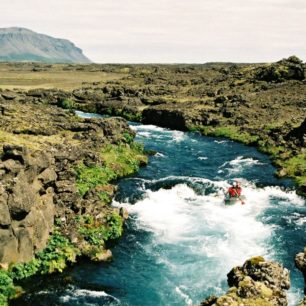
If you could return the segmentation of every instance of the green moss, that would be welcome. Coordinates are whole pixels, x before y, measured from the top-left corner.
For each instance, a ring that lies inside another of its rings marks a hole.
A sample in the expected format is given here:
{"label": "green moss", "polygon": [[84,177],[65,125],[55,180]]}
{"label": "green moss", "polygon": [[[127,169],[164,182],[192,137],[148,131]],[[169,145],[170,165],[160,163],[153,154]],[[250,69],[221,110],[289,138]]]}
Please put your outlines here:
{"label": "green moss", "polygon": [[141,122],[142,118],[142,112],[140,111],[136,111],[136,112],[123,109],[119,108],[119,109],[111,107],[108,107],[102,111],[102,115],[103,114],[111,116],[119,116],[124,118],[129,121]]}
{"label": "green moss", "polygon": [[107,204],[111,202],[111,197],[108,192],[104,191],[100,191],[102,192],[99,192],[99,197],[102,202]]}
{"label": "green moss", "polygon": [[210,126],[191,126],[188,130],[195,131],[200,131],[203,135],[207,136],[220,137],[225,137],[234,140],[234,141],[238,141],[248,145],[249,144],[256,143],[260,137],[252,135],[246,132],[240,131],[239,127],[233,126],[223,126],[225,127],[220,126],[216,127]]}
{"label": "green moss", "polygon": [[77,176],[77,185],[80,195],[83,196],[91,189],[95,188],[97,186],[101,185],[105,185],[110,181],[116,178],[116,174],[113,170],[108,167],[95,166],[87,167],[82,163],[76,168]]}
{"label": "green moss", "polygon": [[265,259],[261,256],[255,256],[257,257],[253,257],[246,262],[250,263],[252,265],[256,265],[260,263],[261,262],[265,262]]}
{"label": "green moss", "polygon": [[117,114],[123,117],[129,121],[131,121],[140,122],[142,118],[142,116],[141,112],[139,112],[135,113],[126,111],[123,111],[120,113]]}
{"label": "green moss", "polygon": [[131,134],[126,132],[122,134],[124,135],[123,136],[126,142],[127,143],[129,144],[133,142],[134,138],[135,137]]}
{"label": "green moss", "polygon": [[[140,144],[132,143],[130,145],[126,144],[116,145],[109,145],[101,151],[101,155],[105,164],[104,166],[97,166],[87,167],[82,163],[76,168],[77,176],[77,186],[81,195],[84,196],[89,190],[99,186],[106,186],[109,182],[124,176],[130,175],[138,170],[141,163],[147,163],[147,158],[143,152],[143,148]],[[100,196],[105,197],[104,193]]]}
{"label": "green moss", "polygon": [[287,175],[294,178],[297,183],[297,184],[301,185],[306,184],[306,153],[302,153],[289,159],[285,161],[284,162],[283,167]]}
{"label": "green moss", "polygon": [[106,166],[114,171],[117,178],[129,175],[137,171],[138,171],[140,164],[147,162],[147,158],[144,154],[142,145],[138,143],[133,143],[129,145],[110,145],[105,148],[102,152],[102,157],[105,162]]}
{"label": "green moss", "polygon": [[268,154],[273,158],[277,158],[284,152],[286,152],[286,148],[283,146],[276,146],[271,142],[268,140],[260,140],[262,141],[258,141],[258,149],[262,152]]}
{"label": "green moss", "polygon": [[106,216],[105,220],[102,224],[94,223],[88,224],[84,224],[79,228],[79,232],[84,238],[87,241],[91,244],[99,247],[103,247],[105,243],[110,240],[114,240],[120,238],[122,234],[123,230],[123,220],[121,216],[116,212],[112,212],[112,213]]}
{"label": "green moss", "polygon": [[274,130],[279,128],[283,128],[281,127],[284,125],[279,122],[275,122],[271,123],[265,124],[264,129],[265,131],[269,131]]}

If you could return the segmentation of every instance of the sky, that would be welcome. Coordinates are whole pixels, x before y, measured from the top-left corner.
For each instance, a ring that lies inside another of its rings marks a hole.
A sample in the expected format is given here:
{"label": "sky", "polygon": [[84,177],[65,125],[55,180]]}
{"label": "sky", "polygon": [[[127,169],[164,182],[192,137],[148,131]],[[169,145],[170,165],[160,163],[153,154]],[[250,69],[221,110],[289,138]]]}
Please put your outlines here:
{"label": "sky", "polygon": [[1,12],[0,27],[10,27],[15,26],[28,28],[34,31],[56,37],[69,39],[82,49],[85,55],[95,62],[104,63],[200,63],[216,61],[245,62],[267,62],[276,61],[294,54],[306,61],[306,0],[1,0]]}

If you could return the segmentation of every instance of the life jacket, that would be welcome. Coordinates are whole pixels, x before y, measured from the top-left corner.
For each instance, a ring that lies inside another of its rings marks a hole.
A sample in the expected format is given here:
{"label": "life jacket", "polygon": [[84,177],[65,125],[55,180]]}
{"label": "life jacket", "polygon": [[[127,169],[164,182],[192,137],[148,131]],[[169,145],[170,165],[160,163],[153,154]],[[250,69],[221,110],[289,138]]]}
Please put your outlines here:
{"label": "life jacket", "polygon": [[230,187],[228,190],[228,192],[231,198],[232,197],[240,197],[241,195],[241,191],[242,191],[241,187]]}

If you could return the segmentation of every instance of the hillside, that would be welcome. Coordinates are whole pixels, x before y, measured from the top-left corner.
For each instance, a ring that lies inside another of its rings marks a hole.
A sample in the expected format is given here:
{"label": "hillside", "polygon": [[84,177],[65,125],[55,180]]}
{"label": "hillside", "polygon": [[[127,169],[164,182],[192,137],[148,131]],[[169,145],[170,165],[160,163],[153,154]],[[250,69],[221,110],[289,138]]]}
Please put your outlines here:
{"label": "hillside", "polygon": [[0,28],[0,61],[19,62],[35,62],[58,63],[88,63],[91,61],[86,57],[85,57],[81,49],[76,47],[73,43],[67,40],[54,38],[43,34],[40,34],[24,28]]}

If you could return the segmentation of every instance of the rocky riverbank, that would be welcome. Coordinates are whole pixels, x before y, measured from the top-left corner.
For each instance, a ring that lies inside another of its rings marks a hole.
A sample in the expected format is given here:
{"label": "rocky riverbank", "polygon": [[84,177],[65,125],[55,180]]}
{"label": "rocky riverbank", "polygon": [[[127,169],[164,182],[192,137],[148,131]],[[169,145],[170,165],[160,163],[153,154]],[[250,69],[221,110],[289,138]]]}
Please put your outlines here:
{"label": "rocky riverbank", "polygon": [[300,193],[306,193],[306,142],[305,137],[306,120],[305,116],[306,104],[306,65],[298,57],[293,56],[275,63],[269,64],[222,64],[216,63],[201,65],[92,65],[82,66],[78,65],[54,66],[16,64],[10,68],[12,73],[31,73],[35,78],[35,73],[44,72],[44,76],[56,72],[63,75],[68,71],[77,75],[83,73],[101,73],[101,82],[84,83],[80,87],[65,91],[57,89],[5,90],[0,93],[5,100],[32,101],[39,103],[48,103],[102,114],[119,115],[127,119],[182,130],[196,130],[206,135],[227,137],[256,147],[269,155],[278,169],[277,175],[281,177],[291,177],[295,179]]}
{"label": "rocky riverbank", "polygon": [[111,252],[108,248],[109,242],[122,236],[124,219],[128,216],[125,211],[114,209],[109,205],[116,189],[112,182],[118,178],[131,174],[148,161],[141,146],[133,142],[134,134],[124,119],[118,118],[94,119],[81,119],[72,112],[55,106],[28,101],[19,101],[2,98],[0,105],[1,114],[0,118],[1,128],[0,132],[1,146],[0,174],[1,178],[0,193],[0,262],[3,270],[0,270],[0,304],[3,305],[8,297],[12,297],[15,293],[14,282],[33,275],[62,271],[67,265],[76,261],[80,255],[95,261],[111,260]]}

